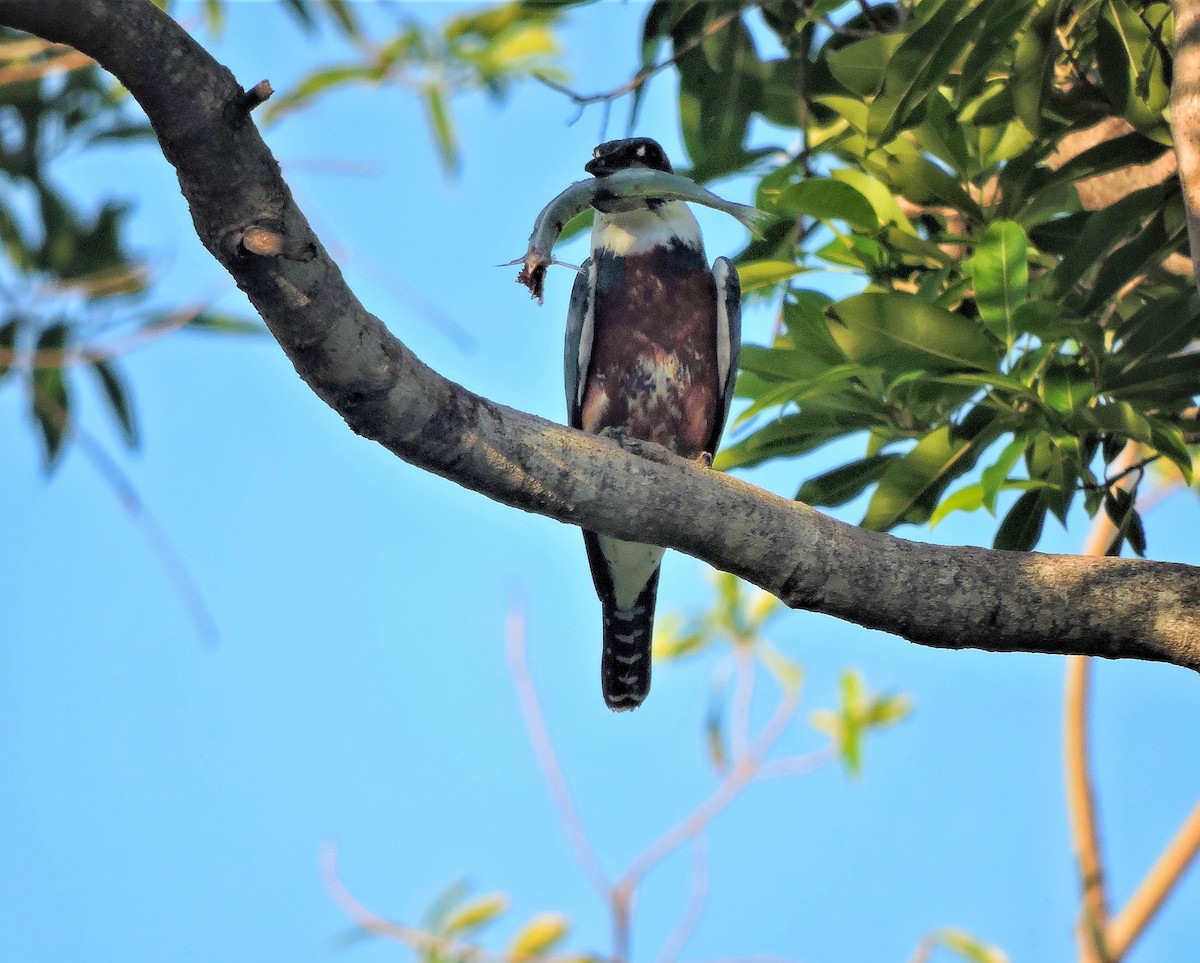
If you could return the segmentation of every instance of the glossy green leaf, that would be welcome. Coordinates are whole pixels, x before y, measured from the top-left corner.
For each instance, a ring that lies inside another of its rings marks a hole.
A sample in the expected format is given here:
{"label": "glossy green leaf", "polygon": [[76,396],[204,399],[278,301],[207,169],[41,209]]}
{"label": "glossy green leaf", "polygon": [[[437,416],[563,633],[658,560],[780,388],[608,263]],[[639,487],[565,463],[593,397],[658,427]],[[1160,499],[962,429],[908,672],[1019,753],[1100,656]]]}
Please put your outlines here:
{"label": "glossy green leaf", "polygon": [[1054,78],[1054,66],[1063,49],[1055,31],[1066,0],[1049,0],[1020,34],[1014,58],[1011,82],[1017,115],[1028,130],[1035,135],[1041,132],[1043,102],[1048,95]]}
{"label": "glossy green leaf", "polygon": [[986,4],[975,4],[950,23],[946,11],[961,11],[962,5],[946,4],[924,23],[908,34],[887,63],[882,89],[872,102],[868,113],[867,136],[873,144],[886,144],[899,131],[908,125],[930,91],[945,81],[950,69],[959,59],[984,23]]}
{"label": "glossy green leaf", "polygon": [[795,214],[807,215],[816,219],[844,221],[855,229],[872,232],[879,228],[879,222],[872,203],[850,184],[829,178],[814,178],[798,182],[782,192],[778,200],[779,207]]}
{"label": "glossy green leaf", "polygon": [[784,261],[756,261],[737,266],[742,293],[775,287],[805,270],[802,265]]}
{"label": "glossy green leaf", "polygon": [[1074,427],[1082,433],[1088,430],[1120,435],[1122,438],[1135,440],[1145,444],[1153,444],[1153,435],[1149,421],[1130,404],[1123,401],[1112,401],[1090,408],[1083,408],[1076,412]]}
{"label": "glossy green leaf", "polygon": [[1017,436],[1002,452],[995,462],[984,469],[981,475],[982,503],[988,512],[994,514],[997,495],[1009,480],[1009,474],[1023,455],[1028,443],[1025,437]]}
{"label": "glossy green leaf", "polygon": [[959,489],[940,501],[937,507],[929,518],[930,528],[935,528],[940,521],[955,511],[975,512],[984,506],[985,491],[980,483],[974,483]]}
{"label": "glossy green leaf", "polygon": [[1006,515],[999,528],[993,542],[993,548],[1014,551],[1031,551],[1036,545],[1041,535],[1044,524],[1047,507],[1039,490],[1025,492],[1016,502]]}
{"label": "glossy green leaf", "polygon": [[1012,40],[1036,6],[1035,0],[997,0],[982,5],[985,9],[985,19],[975,43],[967,52],[955,89],[955,103],[960,106],[980,90],[991,72],[1004,69],[1002,61]]}
{"label": "glossy green leaf", "polygon": [[803,483],[796,495],[797,500],[813,506],[836,507],[854,499],[880,478],[891,464],[901,456],[894,454],[875,454],[824,473]]}
{"label": "glossy green leaf", "polygon": [[901,522],[922,523],[930,517],[942,492],[956,478],[961,476],[973,466],[980,452],[994,435],[991,431],[973,437],[963,437],[947,426],[929,433],[909,452],[888,466],[881,478],[868,506],[861,526],[878,531],[887,531]]}
{"label": "glossy green leaf", "polygon": [[991,339],[975,321],[923,301],[913,295],[891,292],[858,295],[837,303],[829,309],[835,320],[830,324],[830,333],[848,359],[864,364],[877,364],[890,371],[905,371],[915,367],[936,372],[963,369],[989,370],[997,364],[999,352]]}
{"label": "glossy green leaf", "polygon": [[1174,464],[1179,470],[1186,484],[1193,485],[1193,457],[1183,440],[1182,433],[1179,428],[1156,417],[1149,417],[1148,421],[1151,429],[1151,443],[1154,449]]}
{"label": "glossy green leaf", "polygon": [[1190,286],[1187,290],[1159,298],[1145,305],[1119,327],[1120,345],[1114,353],[1114,359],[1125,369],[1175,354],[1195,339],[1200,338],[1200,298]]}
{"label": "glossy green leaf", "polygon": [[1109,373],[1103,378],[1102,391],[1113,397],[1125,399],[1139,399],[1150,402],[1158,401],[1169,404],[1179,404],[1200,394],[1200,352],[1185,355],[1149,361],[1132,366],[1122,371]]}
{"label": "glossy green leaf", "polygon": [[1028,288],[1028,240],[1022,227],[1014,221],[1000,220],[991,222],[977,244],[970,263],[975,289],[975,301],[980,314],[991,331],[1004,341],[1011,349],[1016,331],[1014,313],[1026,300]]}
{"label": "glossy green leaf", "polygon": [[795,414],[785,415],[770,423],[735,445],[722,449],[714,458],[714,467],[720,470],[752,466],[769,459],[805,454],[838,437],[866,429],[877,423],[876,417],[851,411],[809,409]]}
{"label": "glossy green leaf", "polygon": [[1165,65],[1151,36],[1144,12],[1120,0],[1106,0],[1096,24],[1096,63],[1106,95],[1134,128],[1150,136],[1164,139],[1164,143],[1170,143],[1163,115],[1170,97]]}
{"label": "glossy green leaf", "polygon": [[895,51],[905,39],[904,33],[874,35],[828,52],[827,61],[834,78],[848,90],[861,97],[867,97],[875,93],[882,84],[887,67]]}

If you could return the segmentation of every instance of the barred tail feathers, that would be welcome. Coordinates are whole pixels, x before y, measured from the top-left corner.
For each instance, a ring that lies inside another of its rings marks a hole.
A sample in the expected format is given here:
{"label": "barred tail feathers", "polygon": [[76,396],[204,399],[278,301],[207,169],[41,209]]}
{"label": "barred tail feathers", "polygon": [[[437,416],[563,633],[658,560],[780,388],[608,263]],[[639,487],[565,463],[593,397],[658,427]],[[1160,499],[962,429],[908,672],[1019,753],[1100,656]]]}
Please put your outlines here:
{"label": "barred tail feathers", "polygon": [[606,704],[616,712],[637,708],[648,695],[651,679],[651,652],[655,606],[663,548],[621,541],[585,531],[584,536],[594,581],[603,610],[603,653],[601,663],[602,687]]}

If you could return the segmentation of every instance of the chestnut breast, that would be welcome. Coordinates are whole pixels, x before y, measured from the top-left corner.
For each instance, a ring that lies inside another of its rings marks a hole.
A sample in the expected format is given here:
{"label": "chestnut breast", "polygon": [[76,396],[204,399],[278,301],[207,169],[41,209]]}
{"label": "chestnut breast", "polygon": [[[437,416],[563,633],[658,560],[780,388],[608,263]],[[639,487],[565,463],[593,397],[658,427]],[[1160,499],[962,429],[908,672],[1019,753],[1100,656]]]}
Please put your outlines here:
{"label": "chestnut breast", "polygon": [[607,427],[625,429],[631,436],[661,444],[683,457],[694,458],[711,449],[717,415],[718,383],[716,336],[716,292],[712,274],[698,249],[678,243],[620,257],[604,251],[597,255],[592,350],[582,398],[582,428],[595,434]]}

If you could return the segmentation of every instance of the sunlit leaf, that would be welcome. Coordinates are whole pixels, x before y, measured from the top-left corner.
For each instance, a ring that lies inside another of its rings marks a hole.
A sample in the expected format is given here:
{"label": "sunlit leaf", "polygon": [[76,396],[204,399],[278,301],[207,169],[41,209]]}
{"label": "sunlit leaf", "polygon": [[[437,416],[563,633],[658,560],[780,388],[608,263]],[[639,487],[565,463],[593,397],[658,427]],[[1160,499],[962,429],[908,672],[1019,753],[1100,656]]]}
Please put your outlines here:
{"label": "sunlit leaf", "polygon": [[830,333],[849,359],[861,363],[874,363],[896,371],[915,367],[928,370],[989,369],[997,363],[998,353],[996,346],[979,325],[971,320],[923,301],[915,296],[896,292],[861,294],[837,303],[829,309],[839,324],[831,324]]}
{"label": "sunlit leaf", "polygon": [[1015,337],[1014,313],[1026,299],[1028,286],[1028,240],[1022,227],[1014,221],[999,220],[990,223],[975,248],[970,264],[975,286],[976,305],[982,318],[989,328],[1011,348]]}
{"label": "sunlit leaf", "polygon": [[566,917],[557,913],[543,913],[532,918],[513,938],[509,945],[509,952],[512,959],[518,963],[545,953],[562,940],[570,929],[570,923]]}

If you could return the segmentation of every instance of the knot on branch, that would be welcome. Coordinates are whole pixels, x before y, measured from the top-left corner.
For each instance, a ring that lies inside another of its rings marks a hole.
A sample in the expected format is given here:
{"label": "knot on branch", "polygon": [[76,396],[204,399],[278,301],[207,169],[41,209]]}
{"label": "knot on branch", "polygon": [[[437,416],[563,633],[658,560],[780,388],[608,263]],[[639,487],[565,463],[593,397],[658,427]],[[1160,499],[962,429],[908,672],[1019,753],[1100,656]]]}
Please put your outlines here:
{"label": "knot on branch", "polygon": [[260,223],[249,226],[241,231],[237,241],[237,253],[265,257],[281,257],[288,260],[303,262],[312,261],[316,256],[316,246],[310,241],[288,238],[280,228]]}

